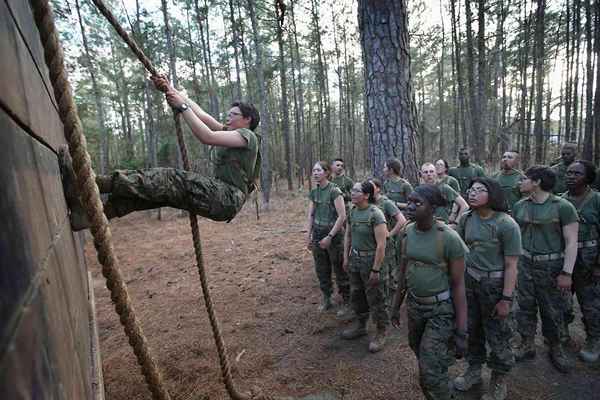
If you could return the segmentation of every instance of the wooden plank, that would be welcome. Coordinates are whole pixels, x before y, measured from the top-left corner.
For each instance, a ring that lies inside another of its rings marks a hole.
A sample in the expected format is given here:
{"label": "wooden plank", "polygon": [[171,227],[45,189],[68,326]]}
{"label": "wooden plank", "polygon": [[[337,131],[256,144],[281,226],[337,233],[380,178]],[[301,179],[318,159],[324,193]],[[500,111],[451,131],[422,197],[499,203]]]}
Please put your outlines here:
{"label": "wooden plank", "polygon": [[57,111],[40,40],[28,2],[20,0],[9,0],[0,2],[0,73],[3,77],[0,81],[0,103],[11,111],[25,125],[51,147],[56,149],[58,145],[65,143],[62,127]]}
{"label": "wooden plank", "polygon": [[[71,232],[55,154],[20,128],[6,113],[0,110],[0,146],[3,150],[3,156],[0,160],[0,184],[4,189],[0,194],[0,219],[3,224],[0,235],[0,320],[10,322],[0,325],[0,382],[9,382],[13,379],[20,379],[14,390],[0,386],[0,398],[30,398],[85,399],[91,396],[90,362],[91,358],[91,337],[89,321],[87,273],[81,257],[81,242]],[[5,396],[6,392],[15,396]]]}
{"label": "wooden plank", "polygon": [[90,309],[90,329],[92,336],[92,374],[91,372],[92,382],[93,400],[105,400],[104,384],[103,373],[98,330],[98,327],[96,315],[95,296],[94,292],[93,279],[91,272],[88,272],[89,303]]}

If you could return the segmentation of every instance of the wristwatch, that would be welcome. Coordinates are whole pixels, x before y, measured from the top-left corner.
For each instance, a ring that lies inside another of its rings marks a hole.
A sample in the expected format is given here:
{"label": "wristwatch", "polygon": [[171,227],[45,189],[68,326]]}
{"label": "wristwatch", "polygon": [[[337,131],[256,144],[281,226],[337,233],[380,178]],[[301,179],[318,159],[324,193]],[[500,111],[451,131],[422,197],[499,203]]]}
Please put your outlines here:
{"label": "wristwatch", "polygon": [[513,301],[513,297],[511,296],[507,296],[503,294],[502,295],[501,300],[502,300],[506,301],[511,302]]}
{"label": "wristwatch", "polygon": [[175,109],[177,113],[182,113],[188,110],[189,108],[189,106],[185,103],[183,103],[179,106],[177,106],[173,107],[174,111]]}

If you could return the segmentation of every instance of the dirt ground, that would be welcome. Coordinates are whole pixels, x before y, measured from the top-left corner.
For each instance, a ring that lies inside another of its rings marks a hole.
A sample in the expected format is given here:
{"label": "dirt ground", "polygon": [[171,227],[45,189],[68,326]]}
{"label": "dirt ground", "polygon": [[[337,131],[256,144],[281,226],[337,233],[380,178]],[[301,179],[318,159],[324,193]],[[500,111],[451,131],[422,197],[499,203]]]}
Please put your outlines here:
{"label": "dirt ground", "polygon": [[[335,311],[321,315],[317,311],[320,295],[310,253],[304,248],[305,195],[274,196],[270,212],[262,212],[258,222],[253,204],[248,204],[236,219],[228,224],[201,219],[200,226],[211,291],[238,387],[243,391],[258,387],[266,393],[298,397],[317,395],[319,399],[422,399],[415,357],[408,346],[406,328],[393,330],[385,350],[375,356],[367,351],[368,339],[363,338],[351,343],[341,339],[340,332],[346,325],[335,319]],[[188,220],[175,210],[165,209],[162,222],[148,213],[137,213],[112,222],[114,246],[136,310],[165,379],[173,399],[228,399],[221,378],[216,351],[200,289]],[[90,240],[86,247],[87,263],[93,273],[106,394],[108,400],[149,399],[149,394],[111,302]],[[576,370],[568,375],[559,374],[550,364],[545,347],[538,336],[538,358],[534,361],[518,365],[513,371],[509,392],[509,399],[600,399],[600,370],[577,362]],[[577,343],[584,341],[581,324],[577,321],[571,330]],[[457,398],[478,399],[483,388],[479,387]],[[458,362],[450,371],[451,378],[464,370],[464,362]]]}

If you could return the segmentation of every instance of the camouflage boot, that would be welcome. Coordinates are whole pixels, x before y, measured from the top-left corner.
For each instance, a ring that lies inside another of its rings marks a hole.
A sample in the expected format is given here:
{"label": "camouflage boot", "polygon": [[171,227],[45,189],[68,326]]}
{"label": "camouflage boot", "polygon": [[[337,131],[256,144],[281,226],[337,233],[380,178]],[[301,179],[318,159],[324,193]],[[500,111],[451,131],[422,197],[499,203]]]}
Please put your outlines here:
{"label": "camouflage boot", "polygon": [[597,361],[600,357],[600,338],[593,338],[587,337],[585,344],[579,353],[582,360],[588,363],[593,363]]}
{"label": "camouflage boot", "polygon": [[558,371],[564,373],[568,373],[574,366],[574,362],[571,358],[566,352],[563,345],[558,343],[551,346],[550,352],[550,356],[552,363]]}
{"label": "camouflage boot", "polygon": [[469,364],[467,370],[461,375],[455,378],[453,383],[455,389],[462,392],[467,391],[476,385],[481,384],[482,380],[482,370],[481,365],[473,365]]}
{"label": "camouflage boot", "polygon": [[534,337],[522,337],[521,342],[519,346],[515,351],[515,357],[516,361],[521,361],[534,359],[536,356],[536,350],[534,341]]}
{"label": "camouflage boot", "polygon": [[68,148],[65,146],[61,146],[58,150],[58,159],[65,198],[67,205],[70,210],[70,219],[72,230],[77,231],[89,228],[90,224],[83,206],[80,200],[76,183],[76,177],[72,167],[72,160],[70,156]]}
{"label": "camouflage boot", "polygon": [[327,295],[323,294],[323,298],[318,308],[319,313],[320,312],[324,312],[332,308],[333,306],[330,295]]}
{"label": "camouflage boot", "polygon": [[368,347],[370,352],[372,353],[376,353],[382,350],[385,345],[386,339],[386,331],[385,327],[383,328],[378,328],[377,332],[375,336],[370,342]]}
{"label": "camouflage boot", "polygon": [[481,400],[505,400],[507,397],[507,390],[506,375],[492,370],[491,378],[487,392],[482,396]]}
{"label": "camouflage boot", "polygon": [[342,337],[347,340],[351,340],[359,338],[363,336],[367,335],[367,331],[366,327],[367,319],[365,318],[358,318],[353,322],[352,326],[342,332]]}

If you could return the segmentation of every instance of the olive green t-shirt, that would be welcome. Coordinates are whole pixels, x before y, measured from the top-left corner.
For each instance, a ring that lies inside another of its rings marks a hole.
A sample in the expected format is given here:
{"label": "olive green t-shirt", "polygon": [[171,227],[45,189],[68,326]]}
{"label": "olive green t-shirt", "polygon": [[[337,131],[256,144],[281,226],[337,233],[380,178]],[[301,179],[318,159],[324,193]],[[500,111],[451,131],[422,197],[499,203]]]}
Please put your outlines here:
{"label": "olive green t-shirt", "polygon": [[478,165],[471,164],[466,167],[459,166],[450,168],[448,174],[458,180],[460,187],[460,192],[463,197],[466,195],[466,192],[470,186],[472,179],[476,177],[484,177],[485,175],[484,170]]}
{"label": "olive green t-shirt", "polygon": [[401,241],[406,241],[406,245],[402,242],[401,247],[406,250],[405,259],[407,263],[406,280],[408,290],[414,295],[420,297],[427,297],[441,293],[449,288],[449,274],[448,267],[451,262],[464,257],[470,251],[456,232],[441,222],[437,222],[429,231],[422,232],[416,229],[416,224],[409,224],[401,237]]}
{"label": "olive green t-shirt", "polygon": [[447,175],[440,179],[440,183],[442,183],[446,184],[456,191],[456,192],[460,193],[460,185],[457,179],[449,175]]}
{"label": "olive green t-shirt", "polygon": [[250,186],[253,182],[251,182],[256,166],[257,157],[259,149],[259,135],[247,128],[242,128],[235,130],[247,141],[247,146],[232,148],[219,146],[215,147],[214,176],[218,179],[235,186],[247,194]]}
{"label": "olive green t-shirt", "polygon": [[562,227],[578,221],[578,217],[575,207],[568,201],[554,195],[550,195],[544,203],[539,204],[532,201],[531,197],[524,198],[515,204],[512,214],[515,220],[521,228],[522,242],[523,249],[533,254],[542,254],[559,253],[564,251],[564,242],[563,238]]}
{"label": "olive green t-shirt", "polygon": [[375,203],[378,208],[382,211],[387,222],[388,231],[391,231],[395,227],[396,223],[396,215],[401,212],[396,205],[390,199],[383,195],[381,195],[376,203]]}
{"label": "olive green t-shirt", "polygon": [[351,192],[353,185],[353,180],[345,175],[337,176],[331,179],[331,182],[338,186],[341,190],[343,194],[344,200],[346,203],[351,201]]}
{"label": "olive green t-shirt", "polygon": [[369,206],[362,210],[356,207],[352,208],[348,217],[348,221],[351,231],[351,247],[356,250],[363,251],[374,251],[377,247],[375,236],[375,226],[386,223],[385,217],[382,211],[377,206],[370,204]]}
{"label": "olive green t-shirt", "polygon": [[502,172],[496,173],[492,178],[497,181],[501,187],[506,199],[507,203],[508,209],[511,210],[516,202],[520,200],[522,196],[519,188],[521,179],[525,176],[521,171],[514,169],[507,174]]}
{"label": "olive green t-shirt", "polygon": [[581,200],[580,204],[576,204],[574,199],[568,195],[568,192],[563,195],[563,197],[575,206],[578,213],[579,223],[578,242],[597,240],[600,238],[600,193],[590,190],[586,196]]}
{"label": "olive green t-shirt", "polygon": [[389,179],[384,182],[383,187],[383,192],[389,199],[395,203],[406,203],[408,197],[413,190],[412,186],[409,182],[404,179],[398,177],[394,177]]}
{"label": "olive green t-shirt", "polygon": [[456,199],[460,195],[456,191],[446,184],[438,183],[437,186],[439,188],[442,195],[447,201],[447,207],[436,207],[434,212],[434,216],[438,219],[442,220],[447,223]]}
{"label": "olive green t-shirt", "polygon": [[313,224],[324,226],[333,226],[338,217],[338,215],[334,203],[337,197],[342,195],[341,190],[334,184],[329,182],[323,187],[318,186],[310,191],[309,198],[314,204],[314,213]]}
{"label": "olive green t-shirt", "polygon": [[482,219],[479,214],[473,211],[469,211],[460,218],[457,231],[470,250],[465,259],[467,266],[473,268],[487,272],[504,270],[504,256],[520,256],[522,253],[521,238],[521,234],[519,226],[508,214],[500,212],[495,212],[489,219]]}
{"label": "olive green t-shirt", "polygon": [[568,167],[563,162],[559,162],[561,163],[556,164],[551,167],[554,172],[555,172],[556,176],[556,181],[554,187],[551,191],[555,194],[560,194],[564,193],[569,189],[567,189],[565,180],[566,176],[566,172]]}

